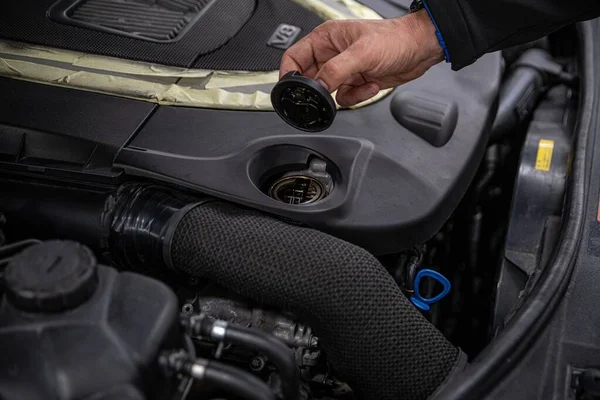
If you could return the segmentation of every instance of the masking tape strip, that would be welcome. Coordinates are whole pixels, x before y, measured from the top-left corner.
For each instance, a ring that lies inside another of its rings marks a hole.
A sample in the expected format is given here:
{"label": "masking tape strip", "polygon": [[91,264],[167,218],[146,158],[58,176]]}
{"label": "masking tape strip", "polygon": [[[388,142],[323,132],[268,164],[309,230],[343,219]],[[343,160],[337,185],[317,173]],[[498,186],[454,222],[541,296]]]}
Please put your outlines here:
{"label": "masking tape strip", "polygon": [[[324,19],[373,19],[383,19],[380,15],[373,10],[359,3],[355,0],[292,0],[313,12],[317,15]],[[341,11],[328,4],[328,2],[337,2],[339,6],[344,6],[347,10],[346,12]]]}
{"label": "masking tape strip", "polygon": [[[256,91],[252,94],[236,92],[231,92],[221,88],[203,89],[198,89],[177,84],[164,84],[126,77],[109,75],[83,71],[75,71],[57,67],[49,66],[42,68],[37,64],[20,60],[9,60],[0,58],[0,75],[16,79],[45,83],[51,85],[84,90],[99,93],[113,95],[165,105],[214,108],[240,110],[256,110],[269,111],[273,110],[270,100],[270,94],[262,91]],[[368,104],[377,101],[385,96],[390,91],[383,91],[374,98],[369,100]],[[366,102],[355,107],[365,106]]]}
{"label": "masking tape strip", "polygon": [[151,102],[163,105],[175,105],[195,107],[207,107],[231,109],[258,110],[268,110],[272,108],[268,94],[260,91],[250,94],[231,92],[221,89],[196,89],[175,84],[164,84],[119,76],[114,76],[81,71],[75,71],[49,66],[42,68],[37,64],[25,61],[0,59],[0,75],[18,79],[36,82],[42,82],[52,85],[79,89],[98,93],[107,94]]}

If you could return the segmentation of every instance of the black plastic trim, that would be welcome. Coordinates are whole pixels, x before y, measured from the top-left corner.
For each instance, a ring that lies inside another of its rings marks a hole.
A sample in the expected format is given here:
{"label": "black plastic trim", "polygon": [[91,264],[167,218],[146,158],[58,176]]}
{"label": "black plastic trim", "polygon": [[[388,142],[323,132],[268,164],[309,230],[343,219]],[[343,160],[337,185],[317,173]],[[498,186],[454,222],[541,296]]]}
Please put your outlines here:
{"label": "black plastic trim", "polygon": [[[434,67],[427,79],[419,79],[402,86],[397,92],[412,91],[453,99],[460,111],[454,133],[444,147],[436,147],[397,123],[390,110],[392,95],[366,107],[338,112],[335,121],[326,132],[317,134],[297,132],[273,112],[196,109],[183,107],[161,106],[127,146],[120,151],[113,166],[124,170],[127,176],[139,176],[176,184],[198,192],[303,223],[363,247],[376,254],[388,254],[407,249],[432,237],[449,217],[471,182],[483,155],[496,108],[497,92],[501,75],[500,54],[489,54],[467,70],[456,73],[442,65]],[[297,156],[301,152],[327,160],[335,187],[327,197],[316,202],[297,206],[281,203],[264,194],[263,180],[276,174],[298,170],[298,162],[303,169],[308,161]]]}
{"label": "black plastic trim", "polygon": [[109,28],[101,25],[77,20],[71,17],[69,13],[86,0],[60,0],[51,7],[48,12],[48,16],[55,21],[63,24],[72,25],[80,28],[89,29],[111,34],[162,44],[163,43],[172,43],[177,42],[183,38],[185,34],[189,31],[215,2],[215,0],[211,0],[177,33],[175,38],[167,40],[160,40],[128,32],[113,28]]}
{"label": "black plastic trim", "polygon": [[507,325],[482,353],[476,358],[462,375],[441,389],[433,399],[438,400],[450,400],[483,398],[489,392],[522,360],[549,321],[566,292],[576,261],[576,255],[580,245],[583,231],[589,180],[588,168],[593,149],[588,143],[594,137],[589,133],[599,123],[594,114],[600,93],[595,73],[600,53],[599,48],[595,45],[593,28],[597,27],[597,21],[579,23],[582,67],[582,100],[576,135],[576,143],[572,167],[572,175],[568,193],[562,232],[555,252],[549,265],[540,275],[539,280],[526,300]]}

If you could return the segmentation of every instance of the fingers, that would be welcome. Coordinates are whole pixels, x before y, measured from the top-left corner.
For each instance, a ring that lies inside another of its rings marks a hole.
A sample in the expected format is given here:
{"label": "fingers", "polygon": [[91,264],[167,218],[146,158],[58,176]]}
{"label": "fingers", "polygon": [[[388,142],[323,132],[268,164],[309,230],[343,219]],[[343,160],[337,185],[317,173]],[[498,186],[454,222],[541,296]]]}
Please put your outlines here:
{"label": "fingers", "polygon": [[329,21],[321,25],[286,51],[282,59],[280,66],[280,78],[284,75],[292,71],[297,71],[310,78],[314,78],[322,64],[339,54],[339,50],[335,46],[331,39],[331,33],[335,26]]}
{"label": "fingers", "polygon": [[363,70],[360,54],[356,45],[352,45],[347,50],[332,58],[324,64],[314,78],[321,83],[331,92],[338,90],[342,84],[350,79],[355,75],[359,73]]}
{"label": "fingers", "polygon": [[298,71],[305,75],[310,69],[312,65],[314,70],[316,71],[314,51],[310,35],[301,40],[285,52],[282,58],[280,66],[280,78],[286,74],[293,71]]}
{"label": "fingers", "polygon": [[369,82],[361,85],[360,86],[342,85],[337,92],[336,99],[339,105],[343,107],[350,107],[374,97],[380,90],[379,85],[373,82]]}
{"label": "fingers", "polygon": [[280,66],[280,79],[284,75],[292,71],[298,71],[310,78],[315,78],[322,66],[337,56],[353,42],[352,35],[348,34],[348,26],[347,21],[326,21],[293,46],[286,51],[282,58]]}

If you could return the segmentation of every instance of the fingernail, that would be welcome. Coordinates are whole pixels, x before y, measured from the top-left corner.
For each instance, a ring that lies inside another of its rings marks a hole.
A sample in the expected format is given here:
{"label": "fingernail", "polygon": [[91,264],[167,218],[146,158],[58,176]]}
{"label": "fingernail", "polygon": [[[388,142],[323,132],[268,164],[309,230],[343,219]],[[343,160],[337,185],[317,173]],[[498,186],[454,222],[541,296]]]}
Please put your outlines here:
{"label": "fingernail", "polygon": [[345,108],[349,107],[350,106],[349,102],[345,101],[345,99],[342,99],[341,102],[338,98],[337,100],[337,104],[338,103],[340,107]]}
{"label": "fingernail", "polygon": [[372,96],[370,97],[374,96],[379,93],[379,87],[376,83],[369,88],[369,94]]}
{"label": "fingernail", "polygon": [[329,91],[329,87],[328,86],[323,80],[320,79],[316,81],[321,85],[328,91]]}

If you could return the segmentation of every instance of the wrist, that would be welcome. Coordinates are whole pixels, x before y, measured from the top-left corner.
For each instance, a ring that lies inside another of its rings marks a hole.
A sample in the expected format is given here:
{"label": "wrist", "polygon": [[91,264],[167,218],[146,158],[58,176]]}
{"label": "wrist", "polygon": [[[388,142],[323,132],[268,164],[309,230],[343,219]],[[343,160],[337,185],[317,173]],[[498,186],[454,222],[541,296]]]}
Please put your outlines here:
{"label": "wrist", "polygon": [[418,51],[427,59],[431,61],[432,65],[436,64],[446,59],[444,50],[440,43],[437,33],[436,27],[425,8],[417,11],[400,18],[398,20],[407,25],[408,30],[412,36],[413,42],[418,48]]}

